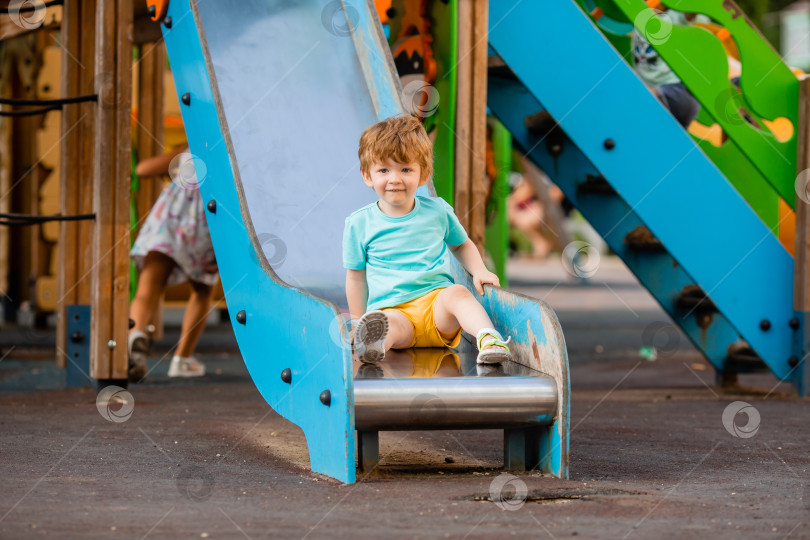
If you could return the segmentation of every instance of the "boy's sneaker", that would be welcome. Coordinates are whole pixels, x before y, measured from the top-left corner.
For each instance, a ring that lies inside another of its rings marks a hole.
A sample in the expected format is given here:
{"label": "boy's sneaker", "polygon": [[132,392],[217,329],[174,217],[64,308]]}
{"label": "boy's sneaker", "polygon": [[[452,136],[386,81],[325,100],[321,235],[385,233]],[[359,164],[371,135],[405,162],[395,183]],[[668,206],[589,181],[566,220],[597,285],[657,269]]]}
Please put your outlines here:
{"label": "boy's sneaker", "polygon": [[182,377],[186,378],[191,377],[196,377],[205,375],[205,366],[195,358],[191,357],[184,358],[175,355],[172,359],[168,373],[168,377]]}
{"label": "boy's sneaker", "polygon": [[149,347],[149,343],[147,335],[143,331],[137,330],[133,330],[129,333],[128,340],[128,355],[129,359],[128,370],[128,378],[130,382],[138,382],[144,379],[147,374],[147,359]]}
{"label": "boy's sneaker", "polygon": [[511,360],[512,354],[507,344],[511,341],[511,335],[505,342],[500,333],[493,329],[489,328],[485,328],[478,332],[477,341],[479,352],[477,359],[477,364],[499,364]]}
{"label": "boy's sneaker", "polygon": [[382,311],[374,310],[364,314],[358,321],[354,336],[356,349],[359,360],[364,363],[376,363],[383,360],[385,354],[384,343],[386,337],[389,329],[389,325],[387,317]]}

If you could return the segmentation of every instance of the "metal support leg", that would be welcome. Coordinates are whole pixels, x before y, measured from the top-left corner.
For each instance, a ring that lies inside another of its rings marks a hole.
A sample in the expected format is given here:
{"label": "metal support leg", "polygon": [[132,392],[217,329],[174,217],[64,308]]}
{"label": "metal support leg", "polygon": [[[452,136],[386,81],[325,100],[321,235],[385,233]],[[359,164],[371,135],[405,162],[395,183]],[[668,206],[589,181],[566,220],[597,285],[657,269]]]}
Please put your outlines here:
{"label": "metal support leg", "polygon": [[358,459],[360,470],[366,472],[372,471],[377,465],[379,461],[379,431],[357,431]]}
{"label": "metal support leg", "polygon": [[543,444],[543,426],[518,429],[504,429],[504,469],[514,471],[524,471],[533,470],[540,467],[542,454],[541,447]]}
{"label": "metal support leg", "polygon": [[549,429],[544,426],[540,426],[526,429],[526,470],[530,470],[541,469],[541,458],[545,457],[548,450],[544,440],[544,435]]}
{"label": "metal support leg", "polygon": [[512,471],[522,471],[526,470],[526,429],[504,429],[504,469]]}

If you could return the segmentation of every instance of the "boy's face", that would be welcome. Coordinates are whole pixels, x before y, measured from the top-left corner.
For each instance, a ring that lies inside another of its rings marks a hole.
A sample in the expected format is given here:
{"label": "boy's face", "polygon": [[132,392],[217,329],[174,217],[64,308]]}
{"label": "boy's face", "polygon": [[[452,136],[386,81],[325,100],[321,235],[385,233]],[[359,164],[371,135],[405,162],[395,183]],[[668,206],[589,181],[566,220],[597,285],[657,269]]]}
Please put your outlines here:
{"label": "boy's face", "polygon": [[363,172],[363,177],[366,184],[373,189],[380,199],[380,206],[383,211],[391,211],[398,213],[403,211],[408,212],[412,209],[416,193],[418,187],[423,185],[427,182],[427,178],[421,179],[421,167],[417,162],[405,163],[399,163],[389,158],[373,164],[368,173]]}

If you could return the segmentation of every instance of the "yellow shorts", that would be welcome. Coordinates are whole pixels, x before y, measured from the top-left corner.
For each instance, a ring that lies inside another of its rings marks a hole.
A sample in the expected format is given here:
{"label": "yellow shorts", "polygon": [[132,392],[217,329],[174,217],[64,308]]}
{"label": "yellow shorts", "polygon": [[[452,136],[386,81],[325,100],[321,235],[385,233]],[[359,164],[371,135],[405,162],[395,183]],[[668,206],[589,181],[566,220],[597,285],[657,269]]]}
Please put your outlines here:
{"label": "yellow shorts", "polygon": [[457,347],[461,337],[461,327],[456,334],[449,339],[442,337],[435,325],[434,318],[434,306],[436,298],[444,288],[438,288],[421,297],[393,307],[384,308],[380,311],[399,311],[414,325],[414,338],[408,348],[413,347]]}

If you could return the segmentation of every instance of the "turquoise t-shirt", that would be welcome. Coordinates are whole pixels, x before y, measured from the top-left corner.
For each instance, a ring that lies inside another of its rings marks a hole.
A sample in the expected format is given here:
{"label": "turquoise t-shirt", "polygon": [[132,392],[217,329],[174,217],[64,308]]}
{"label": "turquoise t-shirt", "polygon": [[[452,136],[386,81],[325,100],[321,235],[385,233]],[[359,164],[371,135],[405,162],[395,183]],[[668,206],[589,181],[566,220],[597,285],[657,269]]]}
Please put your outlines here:
{"label": "turquoise t-shirt", "polygon": [[392,307],[420,297],[437,288],[453,285],[450,258],[454,256],[448,247],[464,243],[467,239],[467,233],[459,222],[451,206],[439,197],[428,197],[416,196],[414,209],[402,217],[392,217],[383,213],[375,202],[355,211],[346,219],[343,240],[343,260],[345,268],[357,270],[365,268],[368,288],[367,310]]}

